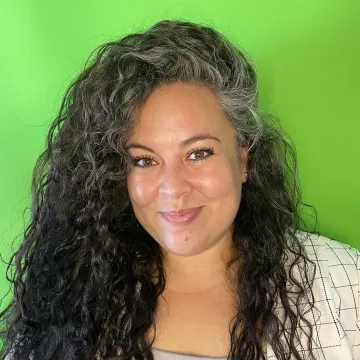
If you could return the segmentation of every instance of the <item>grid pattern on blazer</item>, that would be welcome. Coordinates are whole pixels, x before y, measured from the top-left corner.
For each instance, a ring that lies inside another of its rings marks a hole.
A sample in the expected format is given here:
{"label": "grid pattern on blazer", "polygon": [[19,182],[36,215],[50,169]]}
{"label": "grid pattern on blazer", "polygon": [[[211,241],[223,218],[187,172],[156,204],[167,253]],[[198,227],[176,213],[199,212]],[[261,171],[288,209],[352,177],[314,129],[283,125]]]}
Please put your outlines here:
{"label": "grid pattern on blazer", "polygon": [[[297,236],[302,241],[309,258],[315,262],[316,266],[315,280],[312,288],[316,307],[321,312],[311,311],[306,317],[313,325],[314,333],[313,348],[316,360],[360,360],[360,312],[359,308],[360,298],[360,250],[322,235],[311,234],[306,240],[304,234],[310,234],[300,230]],[[296,347],[306,360],[308,353],[304,345],[306,340],[305,336],[301,336],[301,341]],[[276,359],[271,347],[268,345],[268,360]],[[290,360],[295,359],[291,355]]]}

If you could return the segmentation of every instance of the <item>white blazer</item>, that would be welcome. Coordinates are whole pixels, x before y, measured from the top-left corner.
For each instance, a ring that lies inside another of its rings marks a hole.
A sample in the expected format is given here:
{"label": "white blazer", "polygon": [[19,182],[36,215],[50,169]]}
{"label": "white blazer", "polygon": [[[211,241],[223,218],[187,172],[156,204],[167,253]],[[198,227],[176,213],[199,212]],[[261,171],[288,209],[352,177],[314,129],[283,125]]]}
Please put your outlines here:
{"label": "white blazer", "polygon": [[[348,245],[321,235],[310,234],[310,239],[303,242],[309,258],[315,261],[317,268],[313,288],[315,306],[321,311],[321,318],[314,310],[305,317],[314,325],[314,333],[313,349],[316,360],[360,360],[360,312],[359,308],[360,298],[360,251]],[[307,337],[303,335],[300,343],[296,347],[306,360],[309,352],[302,352],[301,344],[306,344]],[[272,347],[267,345],[267,359],[272,360],[276,359]],[[301,231],[296,233],[300,240],[305,233]],[[290,360],[296,359],[292,354]]]}

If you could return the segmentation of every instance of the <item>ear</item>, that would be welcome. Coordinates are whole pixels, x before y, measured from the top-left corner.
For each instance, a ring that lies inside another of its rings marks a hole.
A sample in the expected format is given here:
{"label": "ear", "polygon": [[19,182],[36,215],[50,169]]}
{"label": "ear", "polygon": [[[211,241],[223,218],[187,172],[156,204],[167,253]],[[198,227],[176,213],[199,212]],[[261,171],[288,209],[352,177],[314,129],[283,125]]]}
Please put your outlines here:
{"label": "ear", "polygon": [[244,183],[247,179],[247,175],[246,177],[245,172],[247,172],[248,164],[248,147],[246,146],[241,146],[240,150],[241,164],[241,175]]}

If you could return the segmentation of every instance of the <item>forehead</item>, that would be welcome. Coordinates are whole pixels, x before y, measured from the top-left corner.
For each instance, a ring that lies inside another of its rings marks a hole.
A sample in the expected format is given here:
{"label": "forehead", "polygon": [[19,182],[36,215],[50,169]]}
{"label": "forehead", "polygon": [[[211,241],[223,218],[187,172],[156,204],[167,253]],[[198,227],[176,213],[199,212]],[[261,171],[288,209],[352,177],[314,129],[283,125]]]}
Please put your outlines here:
{"label": "forehead", "polygon": [[221,107],[215,95],[208,87],[195,84],[177,82],[167,85],[163,85],[155,90],[147,99],[141,109],[139,109],[130,138],[140,138],[146,140],[152,139],[153,140],[165,138],[168,140],[180,141],[184,138],[192,136],[196,133],[211,132],[216,136],[225,137],[234,132],[230,122]]}

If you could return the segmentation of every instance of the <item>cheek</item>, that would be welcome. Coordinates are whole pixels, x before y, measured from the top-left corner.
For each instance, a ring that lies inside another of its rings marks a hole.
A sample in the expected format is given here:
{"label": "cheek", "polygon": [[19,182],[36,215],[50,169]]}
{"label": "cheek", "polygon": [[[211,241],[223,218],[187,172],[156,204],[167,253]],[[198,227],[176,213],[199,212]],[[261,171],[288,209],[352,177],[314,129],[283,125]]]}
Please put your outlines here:
{"label": "cheek", "polygon": [[145,206],[150,203],[153,202],[156,196],[156,190],[154,185],[155,183],[154,181],[148,178],[141,176],[133,175],[129,175],[127,182],[129,196],[132,202],[142,206]]}
{"label": "cheek", "polygon": [[209,168],[197,179],[197,183],[201,192],[209,198],[213,198],[213,199],[226,197],[227,196],[239,195],[241,190],[240,180],[236,170],[227,164],[222,163],[215,166]]}

